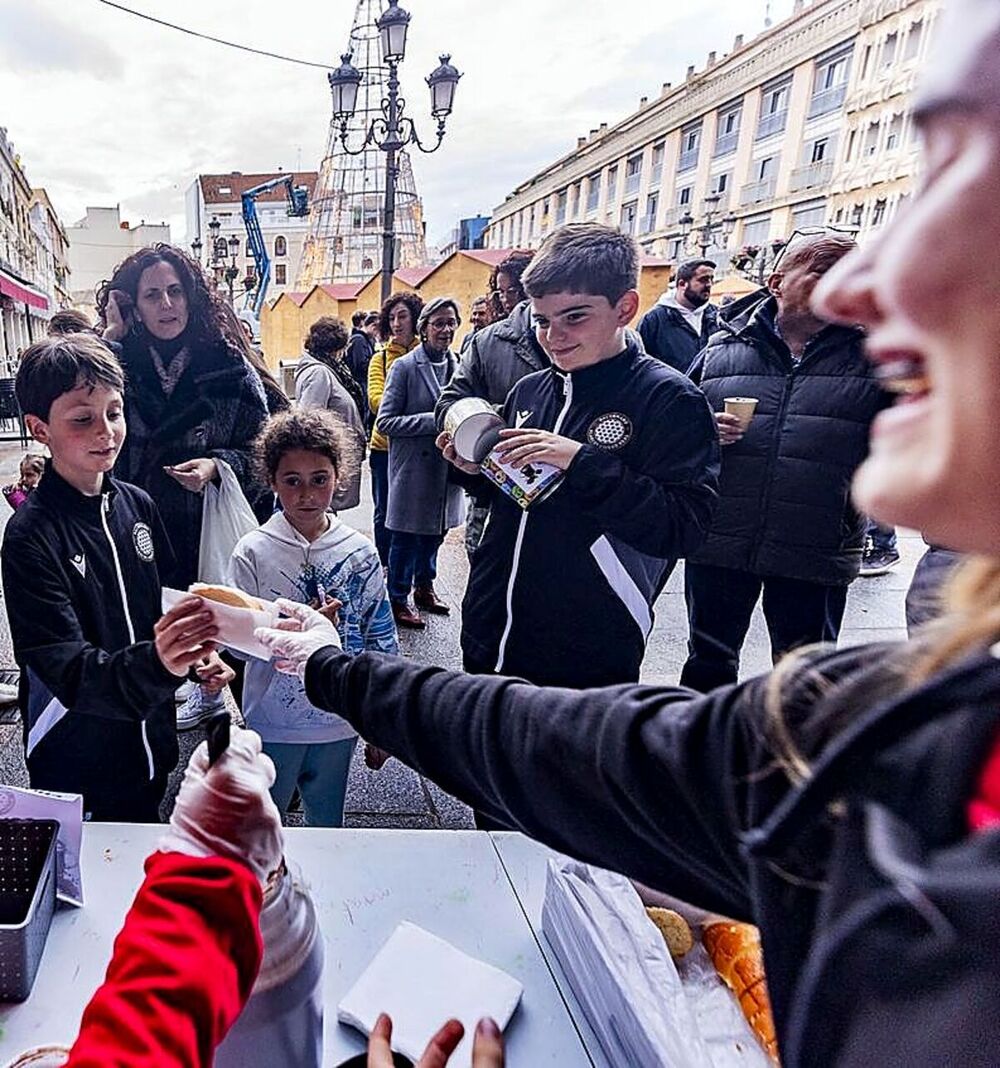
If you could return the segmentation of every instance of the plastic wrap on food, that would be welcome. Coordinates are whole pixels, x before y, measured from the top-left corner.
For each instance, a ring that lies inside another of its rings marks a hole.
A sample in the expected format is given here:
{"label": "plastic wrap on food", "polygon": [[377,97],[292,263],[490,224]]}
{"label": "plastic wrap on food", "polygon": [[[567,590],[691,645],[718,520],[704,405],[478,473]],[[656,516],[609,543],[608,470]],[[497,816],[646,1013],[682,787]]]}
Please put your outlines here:
{"label": "plastic wrap on food", "polygon": [[[272,653],[254,636],[256,628],[273,628],[281,617],[276,603],[258,599],[261,606],[260,611],[237,607],[207,599],[203,602],[211,612],[219,631],[217,640],[219,644],[243,654],[267,661],[272,658]],[[165,587],[162,591],[163,610],[167,611],[182,599],[192,594]]]}

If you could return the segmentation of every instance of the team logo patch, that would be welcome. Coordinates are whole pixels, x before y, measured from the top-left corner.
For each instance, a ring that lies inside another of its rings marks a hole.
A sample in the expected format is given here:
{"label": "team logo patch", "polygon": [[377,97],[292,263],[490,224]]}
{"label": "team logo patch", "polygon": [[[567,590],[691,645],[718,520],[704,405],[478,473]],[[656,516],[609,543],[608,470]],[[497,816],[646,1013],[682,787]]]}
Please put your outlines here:
{"label": "team logo patch", "polygon": [[155,554],[151,528],[143,522],[137,522],[133,529],[133,539],[136,551],[140,559],[145,562],[153,562]]}
{"label": "team logo patch", "polygon": [[8,813],[12,811],[15,806],[17,798],[15,794],[10,789],[0,789],[0,817],[5,817]]}
{"label": "team logo patch", "polygon": [[631,439],[633,435],[633,427],[627,416],[619,412],[612,412],[601,415],[591,423],[587,431],[587,439],[590,444],[607,451],[615,451],[624,447]]}

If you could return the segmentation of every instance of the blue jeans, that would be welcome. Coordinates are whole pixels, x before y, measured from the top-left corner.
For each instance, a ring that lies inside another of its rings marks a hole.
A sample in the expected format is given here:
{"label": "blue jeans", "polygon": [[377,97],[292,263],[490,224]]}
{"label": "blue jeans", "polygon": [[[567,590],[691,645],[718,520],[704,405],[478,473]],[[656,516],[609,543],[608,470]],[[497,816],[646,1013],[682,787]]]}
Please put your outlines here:
{"label": "blue jeans", "polygon": [[897,550],[897,536],[894,527],[883,527],[873,520],[868,518],[866,532],[866,536],[871,538],[873,549],[878,552],[891,552]]}
{"label": "blue jeans", "polygon": [[436,578],[437,551],[443,540],[443,535],[426,535],[392,531],[389,556],[388,591],[391,601],[406,601],[412,589],[431,586]]}
{"label": "blue jeans", "polygon": [[374,509],[373,514],[373,536],[378,555],[383,566],[389,566],[390,534],[385,527],[385,523],[389,488],[388,465],[388,451],[372,449],[369,454]]}
{"label": "blue jeans", "polygon": [[309,744],[263,742],[263,750],[274,762],[277,777],[271,788],[271,794],[277,808],[284,815],[296,787],[301,793],[306,827],[342,827],[343,815],[349,769],[357,736],[339,741]]}

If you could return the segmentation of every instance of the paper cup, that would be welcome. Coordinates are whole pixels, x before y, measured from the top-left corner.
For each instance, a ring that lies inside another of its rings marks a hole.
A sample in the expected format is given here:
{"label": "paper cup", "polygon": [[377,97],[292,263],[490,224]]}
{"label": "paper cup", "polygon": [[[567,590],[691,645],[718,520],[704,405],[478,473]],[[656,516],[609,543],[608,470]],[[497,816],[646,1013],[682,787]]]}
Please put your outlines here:
{"label": "paper cup", "polygon": [[481,463],[496,443],[498,431],[505,425],[503,419],[487,401],[477,397],[469,397],[456,402],[446,411],[444,426],[452,439],[457,455],[469,463]]}
{"label": "paper cup", "polygon": [[758,403],[758,399],[749,397],[730,397],[724,399],[725,413],[737,416],[744,431],[748,428],[753,417],[755,409]]}

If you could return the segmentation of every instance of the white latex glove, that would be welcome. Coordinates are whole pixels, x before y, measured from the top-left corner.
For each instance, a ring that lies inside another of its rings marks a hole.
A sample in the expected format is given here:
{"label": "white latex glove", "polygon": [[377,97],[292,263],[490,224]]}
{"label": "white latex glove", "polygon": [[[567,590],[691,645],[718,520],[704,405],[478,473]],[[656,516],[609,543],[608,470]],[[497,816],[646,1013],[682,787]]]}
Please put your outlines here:
{"label": "white latex glove", "polygon": [[284,846],[280,816],[268,790],[275,780],[274,764],[263,751],[260,736],[255,732],[230,725],[230,745],[211,768],[208,763],[207,742],[202,742],[193,753],[184,776],[167,832],[159,842],[159,850],[197,856],[222,856],[242,861],[248,865],[262,884],[266,885],[269,875],[281,867]]}
{"label": "white latex glove", "polygon": [[297,674],[304,682],[306,666],[313,653],[323,648],[334,647],[342,650],[342,644],[337,630],[329,619],[307,605],[278,598],[276,603],[280,611],[291,618],[280,620],[276,628],[257,628],[254,636],[268,648],[276,659],[276,668],[286,674]]}

